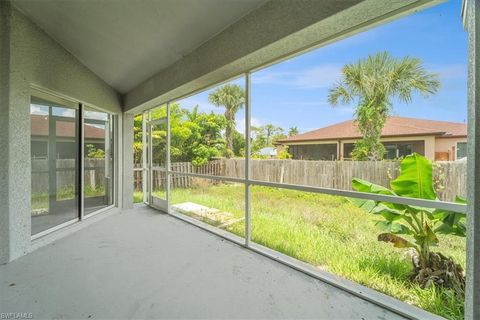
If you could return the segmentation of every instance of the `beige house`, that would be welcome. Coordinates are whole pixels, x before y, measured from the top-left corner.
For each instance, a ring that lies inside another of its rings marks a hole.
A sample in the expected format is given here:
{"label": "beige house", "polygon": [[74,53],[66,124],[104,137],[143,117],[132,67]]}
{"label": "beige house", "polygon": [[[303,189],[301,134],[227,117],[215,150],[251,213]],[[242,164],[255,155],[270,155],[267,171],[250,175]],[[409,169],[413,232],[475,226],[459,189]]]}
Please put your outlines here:
{"label": "beige house", "polygon": [[[466,157],[467,127],[466,123],[460,123],[401,117],[390,117],[383,128],[381,140],[387,150],[386,159],[393,159],[404,156],[415,152],[425,156],[431,160],[444,161],[452,161]],[[355,143],[361,137],[353,120],[350,120],[293,136],[286,139],[277,141],[277,143],[288,146],[293,159],[318,160],[326,160],[349,159]]]}

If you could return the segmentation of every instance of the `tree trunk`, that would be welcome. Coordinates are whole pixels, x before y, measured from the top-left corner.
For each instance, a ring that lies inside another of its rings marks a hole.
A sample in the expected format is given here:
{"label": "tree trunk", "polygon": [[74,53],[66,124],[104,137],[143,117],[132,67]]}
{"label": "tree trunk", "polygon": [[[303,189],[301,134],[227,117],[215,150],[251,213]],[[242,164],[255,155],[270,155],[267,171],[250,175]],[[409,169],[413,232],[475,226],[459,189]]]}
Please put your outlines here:
{"label": "tree trunk", "polygon": [[226,140],[226,146],[227,150],[226,155],[227,158],[230,158],[233,153],[233,126],[235,122],[234,118],[234,114],[232,114],[228,108],[227,108],[225,112],[225,117],[227,121],[225,132]]}

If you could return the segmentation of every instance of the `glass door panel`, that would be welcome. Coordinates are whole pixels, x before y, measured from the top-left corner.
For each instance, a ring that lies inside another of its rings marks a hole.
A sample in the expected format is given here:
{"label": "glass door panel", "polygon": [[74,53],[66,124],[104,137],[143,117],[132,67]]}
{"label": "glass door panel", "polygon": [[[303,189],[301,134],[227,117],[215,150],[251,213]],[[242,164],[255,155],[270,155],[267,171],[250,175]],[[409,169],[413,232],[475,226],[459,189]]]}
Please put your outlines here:
{"label": "glass door panel", "polygon": [[113,204],[113,116],[107,113],[98,111],[88,107],[84,107],[84,114],[83,128],[84,144],[84,215],[87,215]]}
{"label": "glass door panel", "polygon": [[79,162],[78,151],[79,139],[77,126],[79,114],[78,109],[75,104],[67,101],[63,104],[61,99],[52,98],[52,100],[42,98],[32,97],[31,102],[31,170],[32,177],[31,204],[31,229],[33,235],[78,218],[78,174]]}
{"label": "glass door panel", "polygon": [[148,166],[147,164],[148,188],[148,203],[154,207],[166,211],[168,210],[167,193],[167,129],[166,106],[161,106],[163,107],[156,108],[149,112],[148,120],[148,124],[146,127],[146,133],[147,141],[146,145]]}
{"label": "glass door panel", "polygon": [[166,193],[167,187],[166,160],[166,149],[167,143],[166,139],[167,131],[167,118],[154,120],[150,123],[151,145],[151,175],[152,173],[151,182],[151,204],[154,206],[167,211],[167,197]]}

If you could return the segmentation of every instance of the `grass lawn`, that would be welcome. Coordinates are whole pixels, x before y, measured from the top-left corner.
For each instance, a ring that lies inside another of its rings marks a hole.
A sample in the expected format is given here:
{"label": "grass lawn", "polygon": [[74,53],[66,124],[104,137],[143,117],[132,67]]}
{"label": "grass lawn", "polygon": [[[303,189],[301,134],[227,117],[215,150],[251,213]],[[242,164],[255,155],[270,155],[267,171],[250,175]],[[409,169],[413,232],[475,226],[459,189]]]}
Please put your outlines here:
{"label": "grass lawn", "polygon": [[[31,196],[31,209],[33,215],[38,214],[47,214],[49,210],[49,196],[48,192],[33,192]],[[56,197],[56,201],[75,199],[75,191],[73,186],[69,186],[57,190]],[[86,185],[84,191],[85,189],[85,197],[94,197],[101,196],[105,194],[104,186],[100,186],[96,188],[92,188],[90,185]]]}
{"label": "grass lawn", "polygon": [[133,202],[136,203],[142,203],[143,201],[143,192],[141,191],[135,190],[134,192],[133,199],[134,197]]}
{"label": "grass lawn", "polygon": [[[456,297],[450,289],[423,289],[407,281],[411,266],[407,250],[393,248],[390,244],[377,241],[377,236],[380,232],[374,225],[376,217],[361,210],[349,203],[346,198],[266,187],[252,186],[252,241],[276,250],[316,266],[321,269],[344,277],[450,319],[463,319],[463,300]],[[222,184],[213,186],[200,186],[188,189],[172,189],[172,204],[192,202],[231,213],[237,218],[244,217],[244,186],[236,184]],[[465,267],[465,239],[451,236],[442,236],[437,250],[453,258]],[[240,221],[228,227],[227,230],[241,236],[244,236],[244,222]]]}

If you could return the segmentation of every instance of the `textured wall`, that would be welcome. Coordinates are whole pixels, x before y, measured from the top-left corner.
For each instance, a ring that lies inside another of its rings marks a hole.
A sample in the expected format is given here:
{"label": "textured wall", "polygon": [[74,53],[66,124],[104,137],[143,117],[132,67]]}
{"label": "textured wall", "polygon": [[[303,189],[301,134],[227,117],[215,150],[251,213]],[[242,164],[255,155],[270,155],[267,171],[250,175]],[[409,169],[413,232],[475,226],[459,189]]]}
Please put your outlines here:
{"label": "textured wall", "polygon": [[134,189],[133,172],[133,146],[134,138],[133,134],[134,122],[134,116],[130,114],[124,114],[122,121],[122,128],[123,136],[122,147],[124,151],[123,154],[123,163],[121,175],[123,180],[122,185],[122,190],[119,190],[122,194],[121,204],[122,208],[126,209],[133,208],[133,193]]}
{"label": "textured wall", "polygon": [[9,39],[9,18],[7,14],[9,5],[7,2],[0,1],[0,150],[3,150],[3,161],[0,161],[0,263],[4,263],[8,261],[9,255],[9,223],[8,172],[8,152],[4,152],[8,149],[9,128],[8,123],[9,91]]}
{"label": "textured wall", "polygon": [[2,41],[1,61],[2,71],[2,91],[7,91],[7,96],[1,93],[0,118],[0,134],[1,148],[4,160],[0,165],[0,175],[2,179],[0,185],[0,229],[1,233],[0,244],[0,262],[8,262],[28,252],[30,245],[30,191],[31,187],[30,160],[30,85],[36,85],[97,106],[112,112],[121,112],[120,102],[117,93],[71,55],[22,14],[11,7],[9,3],[1,1],[1,10],[2,26],[0,33]]}
{"label": "textured wall", "polygon": [[451,154],[452,160],[456,160],[457,143],[460,142],[467,142],[467,138],[436,138],[435,143],[435,152],[450,152],[450,154],[453,150],[454,152],[455,153]]}

